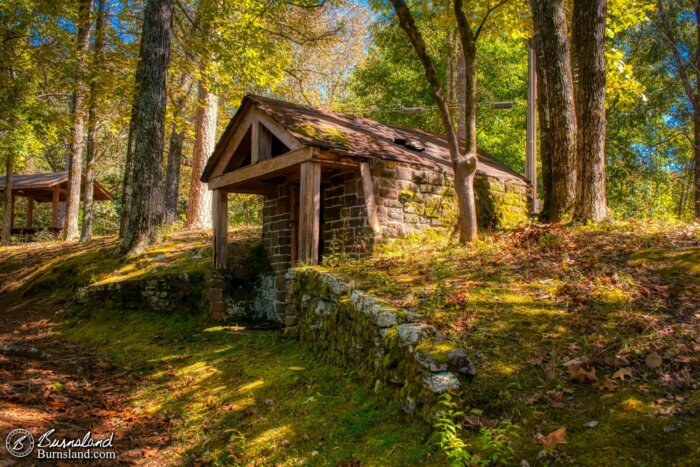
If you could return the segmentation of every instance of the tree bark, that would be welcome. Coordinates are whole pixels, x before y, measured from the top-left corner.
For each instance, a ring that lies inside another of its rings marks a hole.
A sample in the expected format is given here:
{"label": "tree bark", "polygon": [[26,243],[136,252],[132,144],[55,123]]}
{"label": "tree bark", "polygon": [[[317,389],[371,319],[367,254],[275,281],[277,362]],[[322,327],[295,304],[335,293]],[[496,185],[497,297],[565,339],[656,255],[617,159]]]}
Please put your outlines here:
{"label": "tree bark", "polygon": [[173,5],[171,0],[148,0],[145,8],[140,50],[140,60],[137,71],[138,87],[135,104],[135,121],[132,121],[130,130],[133,134],[133,151],[130,164],[130,178],[126,204],[129,208],[124,211],[124,231],[120,249],[123,253],[138,253],[157,239],[158,232],[163,220],[163,167],[162,160],[164,148],[167,73],[170,56]]}
{"label": "tree bark", "polygon": [[12,241],[11,235],[12,221],[13,175],[14,165],[14,157],[12,153],[8,153],[5,160],[6,170],[6,185],[4,193],[5,201],[5,209],[3,214],[2,227],[2,245],[10,245]]}
{"label": "tree bark", "polygon": [[605,149],[606,123],[605,95],[606,89],[605,35],[607,0],[574,0],[572,38],[573,61],[576,72],[575,92],[577,124],[576,144],[577,164],[577,188],[575,216],[578,220],[599,222],[608,218],[606,193]]}
{"label": "tree bark", "polygon": [[103,23],[105,0],[98,0],[95,25],[95,40],[89,98],[88,111],[88,127],[86,161],[86,180],[83,201],[83,221],[80,239],[81,243],[90,242],[92,235],[92,229],[94,213],[93,211],[94,205],[95,160],[96,156],[95,144],[97,117],[97,77],[101,63],[101,56],[103,51],[104,39],[104,30]]}
{"label": "tree bark", "polygon": [[[543,172],[545,185],[542,217],[552,222],[559,222],[572,213],[576,191],[576,150],[575,146],[576,126],[576,119],[569,43],[564,0],[530,0],[534,21],[536,36],[539,42],[538,61],[538,69],[544,72],[539,78],[546,93],[546,114],[547,136],[551,141],[551,159],[542,155]],[[546,163],[549,167],[543,168]]]}
{"label": "tree bark", "polygon": [[79,236],[79,215],[80,193],[82,178],[82,153],[84,145],[84,102],[86,91],[85,72],[92,25],[90,18],[92,6],[92,0],[81,0],[79,6],[79,25],[76,36],[77,42],[77,53],[76,86],[73,98],[73,117],[72,134],[66,204],[66,213],[63,236],[63,240],[76,240]]}
{"label": "tree bark", "polygon": [[[477,228],[473,184],[473,176],[476,170],[476,144],[474,139],[473,152],[471,143],[467,143],[465,154],[461,151],[451,112],[443,89],[421,33],[416,24],[413,17],[404,0],[390,0],[399,19],[399,25],[405,32],[423,66],[426,77],[432,89],[443,125],[446,132],[447,142],[453,165],[455,190],[457,197],[459,216],[459,241],[464,244],[471,242],[477,238]],[[455,11],[459,10],[458,17],[458,24],[461,29],[470,27],[464,17],[462,0],[455,0]],[[468,126],[473,123],[472,137],[476,138],[475,122],[469,122],[469,113],[465,117]],[[465,85],[469,96],[471,83],[465,78]],[[473,40],[474,60],[473,64],[475,68],[475,46],[476,38],[472,35]],[[473,105],[475,117],[475,102],[465,104],[465,109]],[[460,30],[460,35],[464,45],[464,31]],[[462,45],[466,56],[468,48]],[[459,13],[464,21],[460,21]],[[474,73],[474,86],[476,78]],[[466,63],[466,67],[472,66]]]}
{"label": "tree bark", "polygon": [[190,189],[186,224],[185,228],[192,229],[211,228],[212,224],[212,194],[205,183],[200,182],[201,176],[208,158],[214,150],[216,134],[218,103],[218,97],[209,92],[205,83],[200,82],[199,87],[195,127],[195,141],[192,162],[192,176]]}
{"label": "tree bark", "polygon": [[190,92],[192,83],[192,79],[189,73],[183,72],[180,81],[180,88],[182,91],[176,100],[173,112],[173,123],[169,143],[165,183],[164,206],[165,207],[164,220],[165,224],[172,224],[177,218],[177,204],[179,192],[180,173],[184,140],[184,129],[178,126],[177,120],[182,114]]}
{"label": "tree bark", "polygon": [[533,15],[533,21],[535,24],[535,34],[533,40],[533,45],[536,57],[535,61],[537,78],[536,82],[537,88],[537,100],[536,98],[538,116],[539,146],[541,165],[541,174],[543,193],[543,204],[540,216],[544,219],[548,219],[549,200],[551,199],[552,185],[552,171],[553,149],[551,133],[551,125],[548,112],[549,106],[547,96],[547,78],[546,71],[544,67],[544,51],[540,33],[541,27],[537,24],[539,20],[539,15]]}

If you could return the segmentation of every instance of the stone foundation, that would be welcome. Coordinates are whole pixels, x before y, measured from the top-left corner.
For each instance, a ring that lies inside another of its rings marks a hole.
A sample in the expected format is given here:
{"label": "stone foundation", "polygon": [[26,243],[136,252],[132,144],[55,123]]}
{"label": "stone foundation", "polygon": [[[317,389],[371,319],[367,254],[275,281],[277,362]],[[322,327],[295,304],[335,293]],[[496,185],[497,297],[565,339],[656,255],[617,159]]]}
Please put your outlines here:
{"label": "stone foundation", "polygon": [[417,414],[431,422],[437,398],[442,393],[459,390],[476,372],[467,354],[439,339],[433,326],[413,321],[420,317],[388,305],[361,290],[356,290],[333,274],[318,271],[312,268],[291,269],[287,274],[289,313],[295,317],[296,325],[285,330],[287,335],[295,337],[313,349],[319,357],[342,366],[349,366],[376,388],[385,387],[399,397],[405,412]]}

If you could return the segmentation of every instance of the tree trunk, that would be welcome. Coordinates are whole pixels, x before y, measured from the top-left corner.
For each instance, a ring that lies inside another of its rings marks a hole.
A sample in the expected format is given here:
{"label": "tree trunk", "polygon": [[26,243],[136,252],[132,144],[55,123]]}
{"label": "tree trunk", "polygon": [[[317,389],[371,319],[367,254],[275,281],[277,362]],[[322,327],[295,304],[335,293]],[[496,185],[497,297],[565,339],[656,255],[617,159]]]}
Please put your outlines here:
{"label": "tree trunk", "polygon": [[696,82],[696,90],[693,109],[694,111],[694,175],[695,181],[694,185],[695,189],[695,207],[694,211],[696,220],[700,221],[700,70],[700,42],[700,0],[697,0],[695,4],[696,22],[696,47],[695,60]]}
{"label": "tree trunk", "polygon": [[182,115],[192,84],[192,79],[189,73],[183,72],[180,81],[180,87],[181,93],[175,103],[173,114],[173,124],[170,135],[165,183],[164,205],[165,207],[164,222],[171,225],[177,218],[177,204],[178,198],[182,152],[184,143],[184,129],[178,126],[178,118]]}
{"label": "tree trunk", "polygon": [[88,108],[88,129],[87,142],[85,188],[83,202],[83,221],[80,242],[85,243],[91,240],[92,234],[94,199],[95,163],[95,138],[97,119],[97,76],[99,68],[101,65],[101,56],[104,43],[104,32],[103,21],[105,0],[98,0],[97,9],[97,15],[95,23],[95,44],[94,48],[92,74],[90,84],[90,94]]}
{"label": "tree trunk", "polygon": [[572,26],[573,60],[577,78],[575,88],[577,127],[576,143],[577,163],[577,190],[575,216],[578,220],[599,222],[607,219],[605,156],[606,116],[605,102],[606,82],[605,43],[605,27],[607,0],[574,0]]}
{"label": "tree trunk", "polygon": [[12,218],[13,178],[14,162],[14,158],[13,154],[9,153],[6,156],[6,185],[4,194],[5,200],[5,208],[2,223],[2,245],[10,245],[12,240],[11,238]]}
{"label": "tree trunk", "polygon": [[133,135],[133,152],[131,158],[129,187],[126,203],[128,207],[123,214],[127,216],[124,222],[125,228],[120,248],[123,253],[137,253],[156,240],[163,218],[163,158],[166,102],[166,83],[170,52],[173,7],[172,0],[148,0],[145,8],[140,50],[140,60],[137,71],[138,89],[135,99],[136,117],[131,123]]}
{"label": "tree trunk", "polygon": [[538,114],[539,146],[541,166],[541,176],[543,192],[543,205],[540,213],[541,219],[548,219],[549,200],[551,200],[552,184],[552,171],[553,149],[551,133],[551,124],[549,120],[548,106],[547,78],[546,71],[544,67],[544,51],[540,33],[541,27],[537,24],[539,20],[539,15],[533,15],[533,21],[535,24],[535,33],[533,43],[536,57],[535,59],[537,79],[536,81],[537,89],[536,93],[537,97],[536,101]]}
{"label": "tree trunk", "polygon": [[214,150],[216,133],[218,104],[217,96],[209,92],[206,85],[200,81],[199,88],[195,127],[195,141],[192,162],[192,175],[186,223],[185,227],[191,229],[211,228],[212,224],[212,194],[205,183],[200,180],[204,167],[208,158]]}
{"label": "tree trunk", "polygon": [[66,215],[63,236],[63,240],[76,240],[79,235],[79,216],[80,192],[82,177],[82,153],[84,145],[84,101],[86,90],[85,76],[86,70],[87,54],[89,47],[91,26],[90,14],[92,7],[92,0],[81,0],[79,6],[79,26],[77,32],[77,53],[76,86],[73,98],[73,113],[72,138],[70,156],[68,185],[66,203]]}
{"label": "tree trunk", "polygon": [[[543,168],[543,181],[547,184],[544,193],[544,205],[542,217],[552,222],[558,222],[571,213],[574,205],[576,186],[576,155],[575,150],[576,120],[568,34],[564,0],[530,0],[536,31],[540,44],[539,57],[544,75],[546,95],[546,115],[547,135],[551,142],[551,161],[543,154],[542,160]],[[544,164],[551,164],[546,169]]]}

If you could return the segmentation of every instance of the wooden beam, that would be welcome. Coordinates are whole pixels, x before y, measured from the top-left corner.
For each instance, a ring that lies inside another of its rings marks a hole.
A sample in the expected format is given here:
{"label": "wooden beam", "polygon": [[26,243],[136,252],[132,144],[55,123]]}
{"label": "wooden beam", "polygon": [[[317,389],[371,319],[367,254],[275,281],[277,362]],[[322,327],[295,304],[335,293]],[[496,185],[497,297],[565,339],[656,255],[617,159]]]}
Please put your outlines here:
{"label": "wooden beam", "polygon": [[228,215],[228,193],[222,189],[213,190],[212,208],[213,230],[213,254],[215,271],[223,271],[227,269]]}
{"label": "wooden beam", "polygon": [[208,185],[212,190],[247,181],[251,181],[268,176],[274,176],[275,173],[312,159],[316,151],[315,148],[302,148],[288,153],[275,158],[260,162],[254,165],[244,167],[224,174],[209,180]]}
{"label": "wooden beam", "polygon": [[360,172],[365,203],[368,215],[368,220],[370,227],[373,231],[376,234],[380,232],[380,228],[378,220],[376,205],[374,194],[372,178],[369,165],[366,161],[365,162],[360,163]]}
{"label": "wooden beam", "polygon": [[34,203],[34,200],[31,198],[27,198],[27,202],[26,223],[26,227],[28,228],[32,228],[33,226]]}
{"label": "wooden beam", "polygon": [[257,117],[254,117],[252,121],[251,128],[251,165],[257,164],[260,159],[259,156],[259,133],[260,125]]}
{"label": "wooden beam", "polygon": [[289,131],[266,113],[258,109],[256,112],[256,116],[259,122],[260,122],[276,137],[290,149],[290,151],[302,148],[303,146]]}
{"label": "wooden beam", "polygon": [[54,188],[52,191],[52,228],[59,228],[58,224],[59,208],[59,198],[60,194],[58,188]]}
{"label": "wooden beam", "polygon": [[319,259],[320,217],[320,195],[321,167],[318,162],[307,161],[301,164],[300,193],[299,230],[299,260],[308,262],[312,264],[317,264]]}
{"label": "wooden beam", "polygon": [[272,154],[272,134],[265,126],[258,122],[258,161],[262,161],[270,159]]}
{"label": "wooden beam", "polygon": [[228,139],[211,174],[210,179],[222,174],[231,158],[245,136],[252,123],[254,115],[254,111],[250,111],[243,116],[240,123],[236,129]]}

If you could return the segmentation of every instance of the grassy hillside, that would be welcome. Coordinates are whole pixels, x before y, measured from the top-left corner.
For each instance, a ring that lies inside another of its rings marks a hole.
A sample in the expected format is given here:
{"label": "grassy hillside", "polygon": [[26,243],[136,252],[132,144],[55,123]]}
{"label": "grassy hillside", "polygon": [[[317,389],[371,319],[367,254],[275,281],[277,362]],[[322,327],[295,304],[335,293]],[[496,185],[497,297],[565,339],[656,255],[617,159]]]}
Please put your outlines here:
{"label": "grassy hillside", "polygon": [[[330,268],[354,280],[357,286],[379,295],[392,304],[422,313],[423,320],[439,327],[439,339],[470,351],[478,374],[459,399],[467,416],[454,416],[454,423],[465,427],[461,434],[473,454],[480,450],[482,431],[505,421],[520,425],[520,437],[511,439],[517,457],[529,459],[572,460],[588,465],[630,465],[691,464],[700,457],[698,362],[700,349],[700,229],[642,224],[619,224],[594,227],[534,228],[486,236],[473,247],[459,248],[438,236],[416,237],[381,248],[372,258],[360,261],[338,261]],[[566,444],[555,443],[564,427]],[[553,439],[555,449],[539,453]]]}

